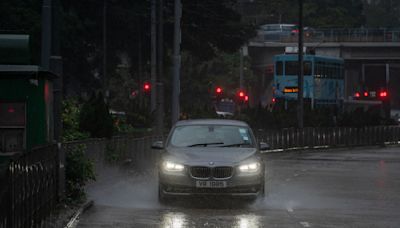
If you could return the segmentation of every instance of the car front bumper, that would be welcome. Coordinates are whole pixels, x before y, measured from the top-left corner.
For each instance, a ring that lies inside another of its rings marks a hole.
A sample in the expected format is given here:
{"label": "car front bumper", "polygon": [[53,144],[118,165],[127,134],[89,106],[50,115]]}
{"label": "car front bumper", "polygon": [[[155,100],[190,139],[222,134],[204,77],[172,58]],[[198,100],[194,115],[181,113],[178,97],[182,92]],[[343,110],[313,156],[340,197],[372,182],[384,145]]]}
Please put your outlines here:
{"label": "car front bumper", "polygon": [[[223,179],[215,179],[211,178],[207,179],[202,179],[194,178],[189,175],[170,175],[160,172],[159,176],[160,190],[164,195],[169,196],[222,196],[245,197],[256,197],[262,194],[264,190],[264,176],[262,172],[256,175],[246,176],[237,176],[235,175],[229,178]],[[225,181],[227,185],[225,188],[200,188],[196,187],[196,181]]]}

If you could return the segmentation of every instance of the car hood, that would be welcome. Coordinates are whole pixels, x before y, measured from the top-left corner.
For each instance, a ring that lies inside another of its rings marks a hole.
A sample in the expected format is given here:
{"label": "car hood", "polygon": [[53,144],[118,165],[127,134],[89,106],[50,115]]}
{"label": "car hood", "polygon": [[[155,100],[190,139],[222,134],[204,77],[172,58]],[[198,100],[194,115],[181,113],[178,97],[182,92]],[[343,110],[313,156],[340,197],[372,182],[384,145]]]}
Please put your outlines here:
{"label": "car hood", "polygon": [[257,148],[249,148],[211,147],[196,147],[194,148],[167,148],[165,153],[164,159],[169,159],[181,163],[191,165],[195,164],[198,165],[207,165],[211,162],[215,165],[233,165],[249,159],[254,159],[257,152]]}

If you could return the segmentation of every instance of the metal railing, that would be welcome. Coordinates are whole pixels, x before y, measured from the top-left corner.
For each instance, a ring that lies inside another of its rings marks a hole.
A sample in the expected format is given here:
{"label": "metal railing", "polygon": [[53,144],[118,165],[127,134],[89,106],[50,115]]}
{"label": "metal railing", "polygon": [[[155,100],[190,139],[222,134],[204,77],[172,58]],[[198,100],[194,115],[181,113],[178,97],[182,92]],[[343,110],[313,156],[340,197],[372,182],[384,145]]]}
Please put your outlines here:
{"label": "metal railing", "polygon": [[[339,29],[320,29],[304,30],[304,42],[309,43],[337,42],[400,42],[400,28],[396,29],[388,29],[384,28],[380,29],[364,28],[343,28]],[[259,32],[258,36],[251,40],[257,42],[273,42],[290,43],[294,43],[298,41],[298,34],[286,33],[272,35]]]}
{"label": "metal railing", "polygon": [[85,153],[87,157],[94,162],[95,167],[95,171],[101,170],[105,166],[112,163],[128,162],[139,168],[146,167],[150,164],[156,164],[158,153],[152,150],[151,146],[154,141],[163,140],[164,136],[149,136],[137,138],[133,136],[123,136],[121,137],[114,137],[111,139],[91,139],[79,141],[68,142],[63,144],[62,148],[65,154],[81,146],[84,146]]}
{"label": "metal railing", "polygon": [[293,129],[295,128],[277,130],[259,131],[257,133],[257,137],[259,141],[267,142],[270,146],[271,150],[281,150],[304,149],[308,149],[334,147],[343,147],[364,146],[375,145],[396,144],[400,143],[400,126],[377,126],[375,127],[353,128],[347,127],[325,128],[315,128]]}
{"label": "metal railing", "polygon": [[58,178],[59,166],[58,149],[57,145],[49,145],[33,149],[29,152],[23,153],[17,158],[13,160],[7,167],[1,181],[0,203],[1,207],[0,212],[0,228],[38,227],[43,227],[44,222],[54,209],[58,200]]}

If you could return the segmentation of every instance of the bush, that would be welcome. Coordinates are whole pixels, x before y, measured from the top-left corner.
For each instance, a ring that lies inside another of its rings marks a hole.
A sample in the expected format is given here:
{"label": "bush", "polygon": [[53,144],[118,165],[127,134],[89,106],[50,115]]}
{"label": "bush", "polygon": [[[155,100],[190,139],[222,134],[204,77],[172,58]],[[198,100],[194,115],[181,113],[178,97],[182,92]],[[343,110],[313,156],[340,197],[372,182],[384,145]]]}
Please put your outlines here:
{"label": "bush", "polygon": [[86,149],[85,145],[79,145],[70,151],[66,154],[66,196],[68,201],[73,202],[82,202],[86,197],[85,190],[84,192],[84,187],[87,182],[91,180],[95,180],[94,163],[85,157],[85,151]]}
{"label": "bush", "polygon": [[88,102],[84,103],[84,104],[80,113],[79,124],[81,130],[84,131],[89,132],[91,137],[96,138],[101,138],[105,137],[110,138],[113,134],[113,121],[109,111],[108,107],[104,101],[104,96],[100,93],[96,94],[98,95],[93,94]]}
{"label": "bush", "polygon": [[63,133],[62,138],[64,142],[69,141],[80,140],[89,138],[89,133],[85,132],[82,132],[79,128],[79,127],[80,106],[77,100],[73,98],[70,98],[63,101],[62,124],[63,122]]}

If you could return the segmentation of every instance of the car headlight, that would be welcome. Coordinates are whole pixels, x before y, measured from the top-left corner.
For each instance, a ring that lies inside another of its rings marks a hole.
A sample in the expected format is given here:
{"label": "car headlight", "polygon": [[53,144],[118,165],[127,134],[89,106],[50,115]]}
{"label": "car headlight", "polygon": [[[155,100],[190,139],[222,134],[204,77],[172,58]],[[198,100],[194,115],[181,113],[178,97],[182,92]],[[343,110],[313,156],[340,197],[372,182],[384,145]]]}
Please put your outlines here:
{"label": "car headlight", "polygon": [[166,161],[164,162],[163,163],[163,169],[164,171],[173,172],[180,172],[184,170],[184,166],[181,164],[175,163],[170,161]]}
{"label": "car headlight", "polygon": [[260,169],[261,166],[259,162],[254,162],[252,163],[244,164],[239,166],[239,169],[241,173],[250,174],[257,173],[261,170]]}

